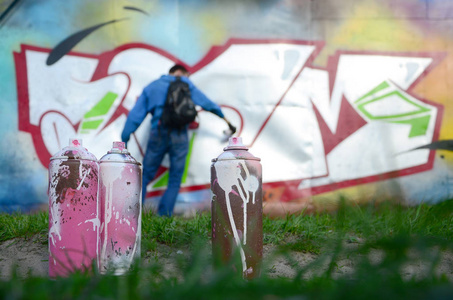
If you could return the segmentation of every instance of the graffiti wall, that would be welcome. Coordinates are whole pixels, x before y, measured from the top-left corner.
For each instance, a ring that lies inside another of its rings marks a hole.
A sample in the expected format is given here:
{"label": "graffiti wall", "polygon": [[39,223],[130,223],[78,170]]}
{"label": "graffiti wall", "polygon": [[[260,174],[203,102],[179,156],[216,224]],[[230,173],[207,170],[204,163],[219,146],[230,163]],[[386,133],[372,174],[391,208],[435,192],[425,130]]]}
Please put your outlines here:
{"label": "graffiti wall", "polygon": [[[2,150],[0,156],[0,211],[32,210],[47,203],[47,170],[51,156],[67,145],[70,138],[81,138],[86,148],[99,159],[110,149],[112,141],[118,141],[127,116],[144,87],[167,72],[174,63],[183,63],[188,67],[193,83],[221,107],[226,116],[238,129],[237,133],[253,155],[262,158],[265,208],[284,211],[329,207],[342,197],[357,202],[375,201],[391,199],[411,204],[442,201],[453,197],[453,105],[451,101],[453,73],[453,2],[439,0],[359,1],[311,0],[187,1],[103,0],[91,1],[24,0],[20,1],[0,1],[0,89]],[[217,157],[227,144],[224,133],[225,123],[215,115],[199,110],[198,128],[189,130],[190,148],[176,209],[180,212],[209,208],[211,193],[209,188],[211,159]],[[127,144],[131,154],[140,162],[143,157],[150,125],[148,116]],[[164,159],[159,175],[147,187],[147,203],[154,204],[165,190],[168,174],[168,159]]]}

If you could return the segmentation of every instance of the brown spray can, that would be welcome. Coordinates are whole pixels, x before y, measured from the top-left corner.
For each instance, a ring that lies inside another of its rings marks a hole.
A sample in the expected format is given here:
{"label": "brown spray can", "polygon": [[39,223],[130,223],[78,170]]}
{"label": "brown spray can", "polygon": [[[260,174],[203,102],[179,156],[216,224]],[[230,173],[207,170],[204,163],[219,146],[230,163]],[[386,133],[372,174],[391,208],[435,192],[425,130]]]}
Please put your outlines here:
{"label": "brown spray can", "polygon": [[[218,157],[212,160],[211,171],[211,184],[212,200],[211,204],[212,220],[212,245],[213,257],[215,265],[226,265],[231,263],[237,271],[241,271],[244,278],[250,279],[260,275],[263,252],[262,215],[262,169],[259,158],[253,156],[243,144],[241,137],[231,137],[228,145]],[[240,263],[236,264],[234,258],[236,254]]]}

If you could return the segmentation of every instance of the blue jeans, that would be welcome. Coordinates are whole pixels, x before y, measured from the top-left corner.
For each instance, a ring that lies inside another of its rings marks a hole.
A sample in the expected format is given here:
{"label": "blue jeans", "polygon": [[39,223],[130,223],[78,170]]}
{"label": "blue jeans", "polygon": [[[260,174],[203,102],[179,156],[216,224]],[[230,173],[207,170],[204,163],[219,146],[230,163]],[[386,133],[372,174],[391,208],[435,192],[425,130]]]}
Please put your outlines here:
{"label": "blue jeans", "polygon": [[159,128],[151,129],[151,132],[143,162],[143,184],[142,199],[145,200],[146,196],[146,187],[149,182],[153,180],[166,153],[168,153],[170,158],[169,179],[167,188],[160,201],[158,208],[158,214],[162,216],[170,216],[172,215],[176,200],[180,187],[189,146],[188,139],[188,134],[186,129],[179,130],[175,129],[170,130],[165,128]]}

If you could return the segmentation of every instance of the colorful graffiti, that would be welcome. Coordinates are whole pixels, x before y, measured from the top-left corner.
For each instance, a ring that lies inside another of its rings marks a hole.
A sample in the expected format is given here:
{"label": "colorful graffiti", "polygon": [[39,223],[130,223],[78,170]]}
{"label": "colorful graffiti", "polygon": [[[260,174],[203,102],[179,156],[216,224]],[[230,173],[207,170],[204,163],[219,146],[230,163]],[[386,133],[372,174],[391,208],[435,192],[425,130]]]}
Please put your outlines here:
{"label": "colorful graffiti", "polygon": [[[431,55],[339,52],[326,70],[310,66],[323,44],[303,41],[269,41],[232,39],[226,45],[213,48],[204,59],[190,68],[192,81],[223,107],[229,119],[239,125],[241,137],[250,149],[262,157],[264,172],[263,183],[273,187],[283,186],[291,188],[281,196],[282,201],[290,201],[310,187],[312,194],[336,189],[338,185],[352,185],[420,172],[432,168],[433,156],[429,150],[413,150],[437,140],[442,114],[442,106],[411,95],[411,87],[434,67],[442,57]],[[142,44],[129,44],[98,56],[81,53],[70,53],[51,66],[45,63],[52,53],[49,49],[23,45],[21,51],[15,54],[18,78],[19,103],[20,129],[32,134],[36,151],[44,167],[52,154],[61,149],[61,142],[73,136],[80,136],[91,151],[99,156],[110,140],[118,140],[128,112],[141,91],[143,77],[153,81],[178,60],[163,50]],[[209,170],[210,160],[205,157],[216,157],[224,145],[221,123],[207,114],[200,113],[200,127],[193,132],[188,168],[183,190],[190,191],[208,188],[210,174],[198,170]],[[141,129],[129,146],[135,157],[142,158],[148,129]]]}
{"label": "colorful graffiti", "polygon": [[[238,128],[238,133],[251,152],[262,159],[265,200],[283,202],[317,201],[322,198],[333,198],[359,190],[372,195],[384,184],[389,194],[411,203],[442,200],[453,196],[449,187],[452,181],[451,158],[444,150],[451,151],[449,129],[453,125],[448,102],[449,86],[450,39],[440,21],[433,25],[429,19],[444,20],[445,5],[437,1],[390,5],[388,1],[357,3],[351,11],[326,0],[323,6],[309,1],[280,0],[221,3],[154,1],[130,4],[126,1],[100,1],[95,9],[88,1],[60,3],[50,0],[37,5],[27,1],[17,2],[1,16],[0,30],[5,42],[0,48],[5,66],[0,75],[8,79],[2,86],[5,92],[2,107],[6,114],[0,132],[19,149],[18,154],[7,148],[1,158],[14,174],[0,196],[0,209],[46,202],[44,175],[51,156],[62,148],[70,138],[81,138],[86,147],[99,158],[120,135],[127,115],[145,85],[162,75],[177,61],[189,66],[192,81],[213,100],[221,105],[225,114]],[[190,149],[178,204],[209,205],[209,171],[212,158],[217,157],[226,144],[223,134],[224,122],[200,110],[198,128],[191,130]],[[133,136],[128,146],[132,155],[141,162],[149,128],[148,118]],[[148,198],[153,201],[165,190],[168,162],[164,161],[160,174],[148,187]],[[23,178],[32,187],[26,196],[13,196],[13,192]],[[15,34],[26,32],[24,21],[29,19],[38,28],[27,35]],[[62,20],[61,13],[69,9],[74,25]],[[53,24],[46,34],[42,17],[47,15]],[[81,13],[88,5],[94,9],[90,15]],[[16,156],[22,164],[17,166],[11,163]],[[423,177],[424,185],[417,184]],[[0,174],[8,178],[7,171]]]}

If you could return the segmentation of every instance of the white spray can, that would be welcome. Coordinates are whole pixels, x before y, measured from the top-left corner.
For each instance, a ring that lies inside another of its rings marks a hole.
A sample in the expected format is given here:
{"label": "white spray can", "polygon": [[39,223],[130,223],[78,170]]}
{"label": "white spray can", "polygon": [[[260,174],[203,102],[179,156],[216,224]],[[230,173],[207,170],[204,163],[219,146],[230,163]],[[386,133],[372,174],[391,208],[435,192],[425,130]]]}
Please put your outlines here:
{"label": "white spray can", "polygon": [[124,142],[113,142],[113,146],[111,150],[99,160],[100,167],[99,178],[99,197],[101,205],[101,239],[100,272],[103,273],[112,272],[113,274],[120,275],[126,273],[130,268],[134,260],[140,258],[141,236],[141,212],[142,208],[141,204],[142,170],[141,164],[134,159],[127,150]]}

